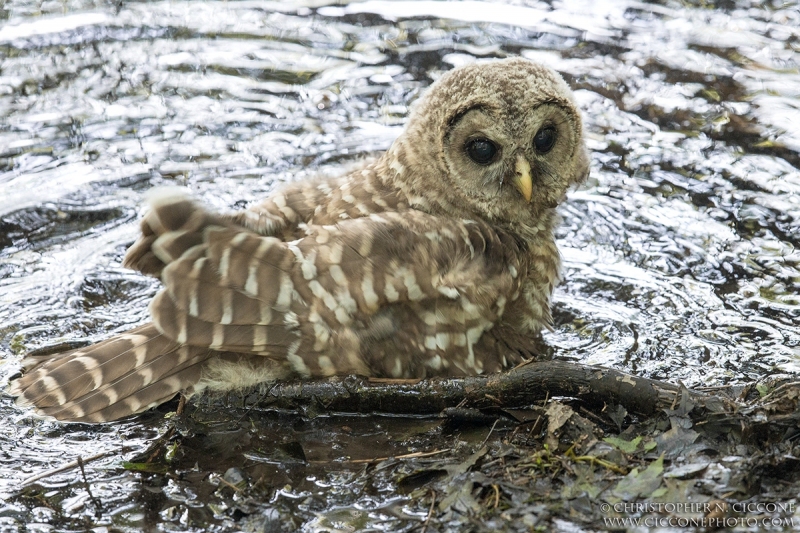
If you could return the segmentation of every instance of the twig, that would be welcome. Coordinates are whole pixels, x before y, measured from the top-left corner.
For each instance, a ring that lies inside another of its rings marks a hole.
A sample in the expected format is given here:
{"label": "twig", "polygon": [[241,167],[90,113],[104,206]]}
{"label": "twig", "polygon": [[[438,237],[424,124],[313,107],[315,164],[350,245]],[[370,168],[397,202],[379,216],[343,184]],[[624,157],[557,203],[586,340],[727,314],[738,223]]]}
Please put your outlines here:
{"label": "twig", "polygon": [[185,409],[187,399],[185,394],[184,393],[180,393],[179,401],[178,405],[176,409],[176,416],[182,415]]}
{"label": "twig", "polygon": [[237,423],[240,423],[254,410],[255,406],[265,400],[275,385],[274,382],[270,387],[263,391],[263,393],[259,396],[261,396],[260,400],[253,405],[249,406],[242,415],[237,421]]}
{"label": "twig", "polygon": [[[533,425],[530,429],[527,436],[530,439],[534,431],[539,427],[539,423],[542,419],[542,415],[538,415]],[[542,407],[546,406],[549,400],[550,396],[549,389],[542,403]]]}
{"label": "twig", "polygon": [[581,405],[580,411],[583,415],[594,420],[598,424],[604,425],[607,422],[603,418],[591,411],[582,406]]}
{"label": "twig", "polygon": [[429,510],[422,528],[421,533],[425,533],[427,531],[428,525],[432,516],[433,511],[436,501],[436,492],[431,489],[431,504]]}
{"label": "twig", "polygon": [[681,393],[680,389],[674,391],[674,397],[672,403],[670,407],[670,410],[675,410],[675,408],[680,397]]}
{"label": "twig", "polygon": [[493,395],[486,393],[488,394],[484,394],[484,397],[489,400],[500,406],[504,405],[503,404],[503,403],[500,399]]}
{"label": "twig", "polygon": [[226,480],[220,476],[217,476],[218,481],[223,484],[235,491],[237,492],[241,492],[242,490],[241,488]]}
{"label": "twig", "polygon": [[33,476],[21,482],[21,486],[23,487],[42,479],[74,468],[82,463],[84,464],[117,453],[124,453],[130,449],[126,447],[121,450],[109,450],[91,456],[84,459],[80,457],[78,460],[72,461],[61,466]]}
{"label": "twig", "polygon": [[497,424],[500,420],[500,418],[497,418],[491,428],[489,432],[479,448],[483,448],[486,444],[488,440],[493,432]]}
{"label": "twig", "polygon": [[367,378],[369,382],[374,384],[403,385],[414,385],[420,383],[422,379],[415,378],[409,379],[387,378],[371,377]]}
{"label": "twig", "polygon": [[81,456],[78,456],[77,461],[79,467],[81,471],[86,490],[88,494],[96,509],[102,509],[99,503],[94,496],[87,478],[84,466],[84,462]]}
{"label": "twig", "polygon": [[618,474],[624,475],[628,473],[628,470],[611,462],[594,456],[586,455],[575,455],[575,443],[563,454],[569,458],[576,462],[588,462],[593,465],[597,464]]}
{"label": "twig", "polygon": [[[379,462],[391,459],[404,459],[428,457],[445,453],[450,452],[452,449],[445,449],[441,450],[436,450],[429,452],[417,452],[401,455],[390,457],[384,457],[365,459],[358,459],[345,461],[343,462],[350,463],[360,464],[363,463],[372,463]],[[308,461],[311,463],[320,463],[324,462],[326,463],[329,461]]]}
{"label": "twig", "polygon": [[168,442],[176,433],[175,418],[181,416],[185,410],[187,399],[182,392],[179,397],[178,405],[174,415],[170,416],[170,425],[163,435],[154,440],[152,444],[145,450],[139,454],[132,460],[135,462],[141,462],[147,464],[154,462],[161,452],[164,444]]}

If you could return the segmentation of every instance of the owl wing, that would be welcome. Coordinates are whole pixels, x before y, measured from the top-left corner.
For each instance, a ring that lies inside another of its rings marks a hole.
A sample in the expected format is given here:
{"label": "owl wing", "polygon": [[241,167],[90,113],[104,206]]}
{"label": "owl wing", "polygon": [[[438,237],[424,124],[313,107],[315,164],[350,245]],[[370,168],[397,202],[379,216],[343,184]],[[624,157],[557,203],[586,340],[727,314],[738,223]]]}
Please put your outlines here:
{"label": "owl wing", "polygon": [[[308,377],[352,373],[400,377],[422,377],[435,374],[472,374],[483,370],[483,362],[473,349],[480,336],[502,316],[506,303],[519,296],[519,273],[524,268],[522,246],[514,237],[485,223],[437,217],[414,210],[381,213],[328,225],[303,226],[304,237],[288,242],[272,236],[264,236],[235,225],[221,224],[196,204],[185,225],[158,235],[151,245],[152,253],[166,265],[160,274],[165,286],[149,307],[155,326],[168,338],[182,345],[207,348],[217,351],[260,354],[275,359],[287,358],[295,371]],[[154,218],[161,211],[176,212],[168,202],[154,206]]]}
{"label": "owl wing", "polygon": [[173,242],[173,248],[188,249],[202,242],[201,229],[211,225],[234,226],[235,222],[228,217],[210,213],[189,197],[181,190],[174,188],[161,188],[150,194],[149,201],[151,208],[140,221],[141,235],[128,250],[122,265],[145,274],[159,278],[166,264],[153,249],[154,242],[168,234],[172,239],[180,239],[180,242]]}
{"label": "owl wing", "polygon": [[[258,361],[286,364],[304,377],[354,373],[374,376],[413,377],[472,374],[496,368],[475,343],[502,316],[506,303],[519,295],[519,274],[525,267],[521,245],[505,233],[484,223],[442,218],[411,210],[346,220],[331,226],[304,226],[304,237],[291,241],[260,235],[211,213],[184,197],[159,198],[147,216],[152,233],[148,251],[159,264],[164,287],[151,304],[152,323],[88,347],[45,359],[29,358],[32,368],[9,389],[22,405],[34,405],[40,413],[64,420],[99,422],[137,413],[168,399],[177,392],[203,389],[209,369],[222,362],[242,373],[252,373]],[[248,377],[227,382],[218,377],[217,389],[234,388]]]}
{"label": "owl wing", "polygon": [[[155,277],[161,277],[161,272],[165,265],[152,250],[152,245],[159,236],[171,231],[181,230],[185,239],[196,239],[200,238],[199,228],[214,225],[243,228],[264,236],[275,236],[285,241],[300,237],[299,226],[312,220],[335,221],[351,218],[358,218],[370,213],[395,208],[399,202],[396,192],[382,186],[373,168],[365,168],[359,172],[356,178],[350,175],[333,178],[323,178],[288,184],[263,201],[252,205],[247,209],[229,214],[212,214],[201,208],[180,189],[170,188],[159,188],[152,192],[149,199],[152,208],[143,218],[140,224],[141,235],[128,251],[124,261],[124,266]],[[357,197],[353,193],[356,189],[371,193]],[[181,243],[187,248],[200,241],[188,242]],[[169,205],[169,210],[159,209],[161,205]]]}

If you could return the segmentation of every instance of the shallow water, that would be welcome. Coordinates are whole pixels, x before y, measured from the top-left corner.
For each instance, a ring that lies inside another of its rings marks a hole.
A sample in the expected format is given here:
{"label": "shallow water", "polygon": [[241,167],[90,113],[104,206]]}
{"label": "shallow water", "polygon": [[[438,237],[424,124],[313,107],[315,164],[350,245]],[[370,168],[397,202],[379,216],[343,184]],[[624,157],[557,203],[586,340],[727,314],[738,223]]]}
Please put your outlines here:
{"label": "shallow water", "polygon": [[[144,194],[152,185],[181,185],[218,209],[238,208],[269,193],[277,184],[319,173],[333,174],[388,147],[403,125],[409,103],[443,71],[478,58],[523,55],[560,70],[574,89],[583,110],[594,163],[590,180],[563,205],[559,244],[565,260],[564,279],[555,297],[556,332],[544,335],[551,354],[693,386],[745,383],[768,375],[800,371],[800,9],[796,3],[731,1],[646,3],[633,1],[511,2],[368,1],[342,4],[322,1],[118,2],[8,0],[0,3],[0,351],[0,386],[16,371],[22,352],[60,343],[100,339],[144,321],[157,283],[120,268],[124,251],[135,237]],[[103,427],[59,426],[37,420],[0,400],[0,502],[0,530],[14,530],[29,522],[36,531],[103,526],[125,530],[268,529],[281,523],[318,531],[337,523],[369,530],[399,530],[417,524],[427,511],[397,492],[396,479],[353,461],[445,447],[456,457],[484,436],[442,433],[431,421],[326,417],[307,419],[284,414],[199,411],[183,461],[180,477],[122,471],[115,455],[87,465],[86,474],[105,511],[97,518],[74,471],[39,482],[44,490],[28,497],[17,492],[21,479],[77,457],[126,446],[139,451],[168,426],[159,412]],[[214,479],[236,476],[235,464],[247,465],[244,475],[263,480],[264,506],[250,514]]]}

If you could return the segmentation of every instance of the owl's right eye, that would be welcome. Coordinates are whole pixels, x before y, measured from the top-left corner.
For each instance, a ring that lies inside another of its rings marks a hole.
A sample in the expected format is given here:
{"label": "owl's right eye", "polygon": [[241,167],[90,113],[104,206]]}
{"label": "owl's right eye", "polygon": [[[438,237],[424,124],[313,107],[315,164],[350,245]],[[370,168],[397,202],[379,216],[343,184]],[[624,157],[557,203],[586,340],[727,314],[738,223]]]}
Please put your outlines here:
{"label": "owl's right eye", "polygon": [[487,139],[483,138],[480,138],[469,141],[465,146],[467,154],[474,162],[482,165],[486,165],[492,162],[497,154],[498,150],[495,144]]}

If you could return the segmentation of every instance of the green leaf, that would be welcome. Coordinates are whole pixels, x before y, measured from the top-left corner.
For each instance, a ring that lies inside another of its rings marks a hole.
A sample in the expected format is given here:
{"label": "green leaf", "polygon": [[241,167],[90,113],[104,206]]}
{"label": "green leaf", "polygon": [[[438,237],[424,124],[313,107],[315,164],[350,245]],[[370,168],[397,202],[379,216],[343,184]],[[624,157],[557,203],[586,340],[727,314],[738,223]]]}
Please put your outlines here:
{"label": "green leaf", "polygon": [[167,465],[155,463],[138,463],[125,461],[122,463],[122,467],[127,470],[133,471],[153,473],[167,473]]}
{"label": "green leaf", "polygon": [[616,447],[625,453],[630,454],[634,453],[638,447],[644,437],[638,436],[630,441],[626,441],[617,437],[607,437],[602,440]]}

